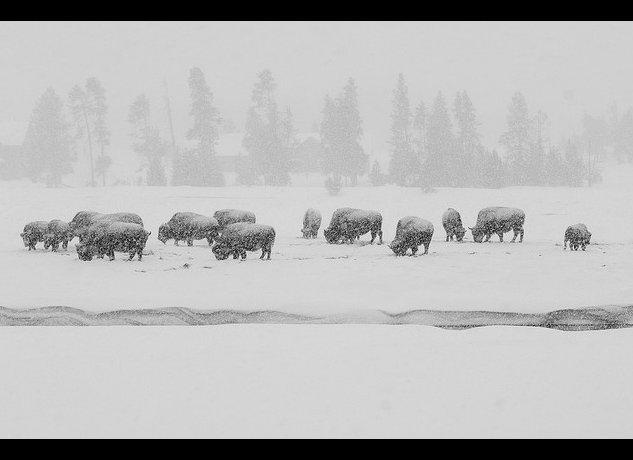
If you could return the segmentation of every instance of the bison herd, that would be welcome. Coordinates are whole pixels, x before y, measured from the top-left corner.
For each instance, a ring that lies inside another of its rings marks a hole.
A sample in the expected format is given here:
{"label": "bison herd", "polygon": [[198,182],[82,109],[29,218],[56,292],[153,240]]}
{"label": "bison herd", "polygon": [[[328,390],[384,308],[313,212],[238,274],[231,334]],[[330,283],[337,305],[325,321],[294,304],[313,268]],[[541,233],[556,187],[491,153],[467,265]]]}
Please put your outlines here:
{"label": "bison herd", "polygon": [[[121,213],[105,214],[89,211],[79,211],[69,223],[57,219],[49,221],[36,221],[26,224],[21,235],[25,247],[33,251],[37,243],[42,242],[45,249],[51,248],[55,253],[61,245],[64,250],[72,239],[79,238],[76,248],[79,259],[86,261],[106,256],[113,261],[115,252],[127,253],[131,261],[136,255],[140,261],[150,232],[145,229],[141,217],[133,213]],[[207,240],[213,254],[218,260],[246,258],[246,252],[262,250],[260,259],[270,259],[275,239],[275,229],[271,226],[256,223],[255,213],[234,209],[223,209],[215,212],[212,217],[190,212],[178,212],[159,227],[157,237],[163,244],[172,239],[177,246],[183,240],[189,247],[197,240]],[[381,212],[352,208],[339,208],[333,213],[328,227],[322,231],[328,244],[352,243],[368,232],[371,236],[370,245],[378,236],[379,244],[383,243],[382,220]],[[479,212],[474,227],[469,227],[474,241],[478,243],[489,241],[492,235],[496,234],[502,243],[504,233],[513,232],[512,242],[523,241],[525,214],[522,209],[507,207],[486,207]],[[389,246],[396,256],[415,255],[420,246],[424,246],[424,255],[428,253],[434,230],[432,223],[417,216],[407,216],[400,219],[397,224],[395,237]],[[442,216],[442,224],[446,233],[446,241],[462,241],[466,233],[459,212],[449,207]],[[564,235],[564,250],[569,242],[570,250],[586,249],[592,235],[584,224],[580,223],[568,227]],[[316,238],[323,218],[318,210],[310,208],[305,213],[301,231],[304,238]]]}

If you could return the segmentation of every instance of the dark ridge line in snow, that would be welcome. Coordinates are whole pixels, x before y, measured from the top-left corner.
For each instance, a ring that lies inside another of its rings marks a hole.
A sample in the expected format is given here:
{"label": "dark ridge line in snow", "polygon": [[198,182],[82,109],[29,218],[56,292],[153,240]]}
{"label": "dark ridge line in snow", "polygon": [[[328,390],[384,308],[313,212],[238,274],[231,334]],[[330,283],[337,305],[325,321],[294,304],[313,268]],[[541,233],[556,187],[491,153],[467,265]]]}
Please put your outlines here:
{"label": "dark ridge line in snow", "polygon": [[231,324],[374,324],[397,325],[420,325],[459,330],[488,326],[510,326],[539,327],[569,331],[600,330],[633,327],[633,305],[612,306],[561,309],[543,313],[500,312],[480,310],[462,311],[417,309],[393,314],[382,310],[374,310],[318,316],[295,314],[271,310],[249,311],[229,310],[200,310],[173,307],[144,309],[122,309],[103,312],[88,312],[80,309],[62,306],[54,306],[26,309],[16,309],[0,307],[0,326],[165,326],[169,325],[200,326]]}

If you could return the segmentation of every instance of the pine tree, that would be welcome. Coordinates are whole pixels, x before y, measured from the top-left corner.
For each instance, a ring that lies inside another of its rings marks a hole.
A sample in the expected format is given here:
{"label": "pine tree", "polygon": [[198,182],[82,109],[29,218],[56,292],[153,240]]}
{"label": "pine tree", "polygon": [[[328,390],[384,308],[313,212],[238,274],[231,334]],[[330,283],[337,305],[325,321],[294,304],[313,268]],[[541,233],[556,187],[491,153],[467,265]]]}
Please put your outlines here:
{"label": "pine tree", "polygon": [[87,92],[78,85],[75,85],[69,93],[69,105],[71,114],[75,124],[76,132],[76,139],[80,139],[85,137],[88,149],[90,172],[91,176],[89,185],[94,187],[96,185],[95,178],[95,170],[93,149],[92,134],[93,130],[90,118],[92,114],[89,105],[86,93]]}
{"label": "pine tree", "polygon": [[128,120],[133,127],[132,136],[134,142],[133,147],[136,153],[142,157],[143,161],[143,167],[146,171],[146,185],[159,186],[166,185],[166,178],[162,160],[167,151],[167,146],[161,139],[158,129],[150,124],[150,104],[148,98],[143,94],[136,98],[130,107],[129,111]]}
{"label": "pine tree", "polygon": [[218,128],[220,121],[219,113],[213,105],[213,96],[207,84],[203,73],[198,67],[190,69],[189,85],[192,101],[190,113],[193,119],[193,125],[187,133],[187,139],[197,141],[198,145],[191,153],[195,160],[190,171],[190,175],[187,179],[191,185],[208,186],[224,186],[224,176],[219,170],[215,156],[215,149],[218,139]]}
{"label": "pine tree", "polygon": [[259,176],[263,177],[265,185],[290,185],[290,164],[289,160],[291,145],[289,145],[289,138],[284,138],[284,124],[291,120],[286,119],[279,113],[274,96],[275,84],[270,70],[264,70],[258,74],[258,78],[252,93],[252,105],[248,112],[245,136],[243,140],[243,145],[249,155],[250,168]]}
{"label": "pine tree", "polygon": [[443,186],[453,186],[457,185],[459,181],[459,177],[455,172],[457,168],[456,159],[454,152],[455,146],[455,140],[452,131],[452,125],[444,96],[439,92],[436,97],[428,121],[428,153],[427,170],[428,180],[432,185]]}
{"label": "pine tree", "polygon": [[26,155],[29,177],[33,180],[44,180],[48,186],[57,187],[61,186],[63,175],[71,172],[73,156],[71,137],[68,130],[69,126],[64,118],[62,101],[52,88],[48,88],[44,94],[39,98],[32,113],[25,137],[23,149]]}
{"label": "pine tree", "polygon": [[501,136],[500,140],[501,144],[505,146],[507,156],[512,173],[512,184],[523,185],[528,184],[531,178],[527,176],[530,142],[530,122],[527,105],[525,99],[521,93],[517,91],[514,95],[508,110],[507,121],[507,131]]}
{"label": "pine tree", "polygon": [[411,130],[411,114],[408,93],[408,89],[403,74],[399,74],[396,89],[394,90],[392,116],[391,137],[390,143],[392,147],[391,157],[389,167],[389,174],[392,181],[401,186],[411,186],[420,184],[420,165],[413,149]]}
{"label": "pine tree", "polygon": [[478,179],[477,177],[480,172],[478,159],[481,159],[482,149],[478,128],[479,124],[477,120],[475,109],[466,91],[457,92],[454,103],[454,109],[457,131],[456,136],[457,152],[458,156],[454,166],[458,184],[464,186],[472,186],[476,184]]}
{"label": "pine tree", "polygon": [[425,165],[427,154],[427,130],[428,118],[426,108],[424,102],[420,101],[414,112],[412,127],[413,129],[413,146],[417,159],[423,170],[425,169]]}
{"label": "pine tree", "polygon": [[97,78],[91,77],[86,82],[86,96],[88,103],[89,110],[92,120],[92,128],[94,141],[99,151],[99,155],[95,163],[95,173],[101,176],[103,186],[106,186],[106,173],[112,163],[111,159],[105,152],[106,147],[110,145],[110,132],[107,127],[107,123],[106,119],[107,113],[107,106],[105,100],[105,90]]}

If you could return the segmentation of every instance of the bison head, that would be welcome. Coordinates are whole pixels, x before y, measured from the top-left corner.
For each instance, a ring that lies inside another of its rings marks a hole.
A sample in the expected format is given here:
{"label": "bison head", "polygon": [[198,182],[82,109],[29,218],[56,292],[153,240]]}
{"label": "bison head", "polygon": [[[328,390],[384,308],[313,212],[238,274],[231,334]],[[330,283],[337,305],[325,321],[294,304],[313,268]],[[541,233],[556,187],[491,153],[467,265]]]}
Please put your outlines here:
{"label": "bison head", "polygon": [[76,244],[76,249],[79,259],[83,261],[91,261],[93,258],[95,254],[94,247],[84,244],[78,244],[77,246]]}
{"label": "bison head", "polygon": [[328,228],[324,230],[324,236],[327,242],[331,244],[337,243],[340,239],[341,237],[340,233],[336,230],[332,228]]}
{"label": "bison head", "polygon": [[404,244],[400,241],[394,240],[389,246],[396,256],[404,256],[406,253],[407,249]]}
{"label": "bison head", "polygon": [[29,238],[27,234],[23,232],[19,234],[21,235],[20,236],[23,240],[24,246],[27,247],[29,246]]}
{"label": "bison head", "polygon": [[459,228],[455,230],[456,237],[458,242],[462,242],[466,232],[466,231],[464,227],[462,226],[459,227]]}
{"label": "bison head", "polygon": [[230,253],[230,251],[226,246],[218,244],[216,244],[212,247],[212,251],[215,256],[217,260],[225,260],[229,257]]}
{"label": "bison head", "polygon": [[483,241],[484,233],[482,230],[475,227],[468,227],[471,231],[473,238],[474,242],[480,243]]}
{"label": "bison head", "polygon": [[159,242],[160,240],[165,245],[166,241],[170,239],[171,235],[169,224],[165,223],[166,224],[162,224],[159,228],[158,235]]}

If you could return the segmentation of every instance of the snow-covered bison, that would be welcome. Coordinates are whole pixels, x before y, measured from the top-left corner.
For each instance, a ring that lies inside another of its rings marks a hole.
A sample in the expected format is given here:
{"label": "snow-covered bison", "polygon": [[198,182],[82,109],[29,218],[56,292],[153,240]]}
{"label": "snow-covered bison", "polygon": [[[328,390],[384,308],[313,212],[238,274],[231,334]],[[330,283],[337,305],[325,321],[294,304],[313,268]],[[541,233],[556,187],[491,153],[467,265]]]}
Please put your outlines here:
{"label": "snow-covered bison", "polygon": [[218,221],[214,218],[191,212],[179,212],[174,214],[170,220],[159,227],[158,238],[164,245],[170,239],[174,239],[174,244],[177,245],[179,241],[186,241],[189,247],[193,245],[194,240],[206,239],[210,246],[219,233],[219,226]]}
{"label": "snow-covered bison", "polygon": [[342,242],[351,244],[356,239],[369,232],[371,233],[371,239],[370,243],[372,245],[377,235],[379,238],[379,244],[382,244],[382,215],[376,211],[364,210],[352,208],[339,208],[334,212],[329,226],[324,231],[324,235],[328,243],[333,244]]}
{"label": "snow-covered bison", "polygon": [[275,240],[275,231],[273,227],[266,225],[256,224],[245,222],[238,222],[227,226],[222,233],[216,240],[216,244],[211,248],[217,260],[226,260],[231,254],[235,260],[240,257],[246,260],[246,251],[255,251],[261,248],[262,252],[260,258],[261,260],[266,256],[270,261],[272,247]]}
{"label": "snow-covered bison", "polygon": [[255,224],[256,220],[255,214],[249,211],[240,210],[234,209],[222,209],[216,211],[213,216],[217,221],[219,225],[219,231],[222,232],[227,226],[232,224],[242,222],[251,223]]}
{"label": "snow-covered bison", "polygon": [[475,227],[470,227],[474,241],[478,243],[489,241],[492,234],[497,234],[501,242],[503,242],[503,234],[511,230],[515,233],[511,242],[515,242],[517,236],[520,236],[519,242],[523,242],[524,231],[523,226],[525,219],[525,214],[523,210],[517,208],[507,207],[488,207],[481,210],[478,214],[477,221]]}
{"label": "snow-covered bison", "polygon": [[411,251],[411,255],[415,255],[420,245],[424,245],[424,254],[428,254],[428,251],[434,230],[432,223],[426,220],[413,216],[408,216],[400,219],[397,224],[396,235],[390,246],[393,252],[398,256],[405,256],[409,248]]}
{"label": "snow-covered bison", "polygon": [[28,223],[24,226],[23,231],[20,235],[23,240],[24,246],[28,248],[28,250],[35,250],[37,242],[44,242],[44,236],[47,230],[48,222],[44,221],[35,221]]}
{"label": "snow-covered bison", "polygon": [[461,218],[459,212],[452,208],[448,208],[442,215],[442,224],[445,230],[446,234],[446,241],[452,241],[454,237],[459,242],[461,242],[466,232],[465,228],[463,226]]}
{"label": "snow-covered bison", "polygon": [[309,208],[304,215],[302,232],[304,238],[316,238],[321,224],[322,218],[321,214],[317,209]]}
{"label": "snow-covered bison", "polygon": [[89,261],[95,256],[102,258],[106,254],[112,262],[115,258],[114,251],[129,253],[129,260],[133,259],[135,255],[138,255],[138,261],[142,260],[142,253],[144,249],[148,238],[151,232],[147,231],[139,224],[123,222],[105,222],[97,222],[89,227],[84,234],[84,239],[80,244],[76,245],[78,257],[82,260]]}
{"label": "snow-covered bison", "polygon": [[49,221],[44,237],[44,249],[51,248],[54,253],[59,249],[59,245],[61,244],[63,249],[67,249],[68,243],[74,236],[69,224],[69,223],[57,219]]}
{"label": "snow-covered bison", "polygon": [[81,235],[83,231],[93,224],[99,221],[116,222],[133,223],[143,227],[143,222],[141,218],[138,214],[126,212],[104,214],[92,211],[79,211],[74,217],[69,224],[74,236],[79,237],[81,242]]}
{"label": "snow-covered bison", "polygon": [[577,223],[579,224],[572,225],[567,228],[564,235],[564,249],[568,248],[567,247],[567,243],[569,242],[569,246],[571,250],[577,251],[580,246],[584,252],[586,246],[590,244],[591,234],[585,224],[581,223]]}

